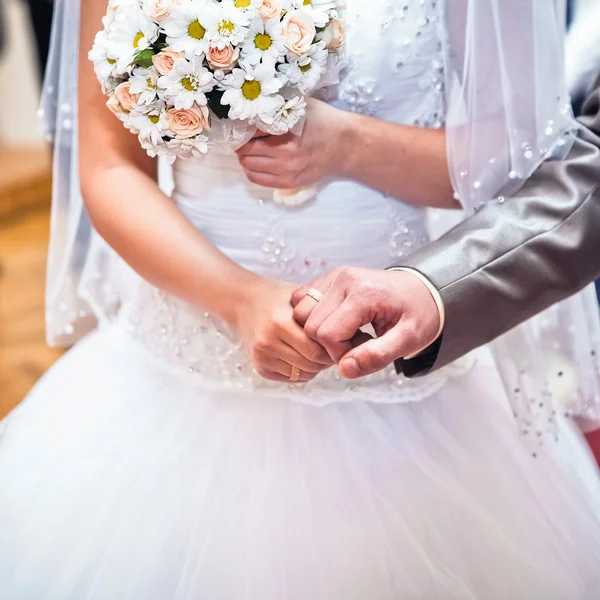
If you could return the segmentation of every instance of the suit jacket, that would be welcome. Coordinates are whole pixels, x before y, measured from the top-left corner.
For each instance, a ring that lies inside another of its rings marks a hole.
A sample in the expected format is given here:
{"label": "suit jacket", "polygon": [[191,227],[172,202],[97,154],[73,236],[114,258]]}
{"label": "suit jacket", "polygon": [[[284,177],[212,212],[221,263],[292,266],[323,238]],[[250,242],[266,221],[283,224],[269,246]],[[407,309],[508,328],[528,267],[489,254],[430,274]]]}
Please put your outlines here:
{"label": "suit jacket", "polygon": [[408,376],[421,375],[446,365],[477,347],[490,341],[553,304],[574,294],[600,276],[600,77],[584,103],[580,121],[583,126],[566,160],[545,162],[516,195],[501,204],[490,204],[437,240],[408,257],[402,266],[410,267],[423,273],[439,290],[446,308],[446,319],[443,334],[428,350],[413,360],[397,362],[397,368]]}

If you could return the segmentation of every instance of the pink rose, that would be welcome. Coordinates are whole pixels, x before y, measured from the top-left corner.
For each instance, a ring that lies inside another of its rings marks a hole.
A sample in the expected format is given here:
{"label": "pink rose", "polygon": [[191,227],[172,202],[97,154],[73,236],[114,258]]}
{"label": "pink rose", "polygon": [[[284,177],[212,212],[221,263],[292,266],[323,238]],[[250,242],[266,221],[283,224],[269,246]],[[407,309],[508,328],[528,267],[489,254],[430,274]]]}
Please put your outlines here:
{"label": "pink rose", "polygon": [[222,50],[215,47],[210,47],[208,51],[207,58],[210,65],[213,69],[217,69],[225,71],[231,70],[238,60],[240,51],[239,48],[234,49],[231,45],[227,45]]}
{"label": "pink rose", "polygon": [[184,56],[185,55],[167,48],[152,57],[153,65],[161,75],[166,75],[172,71],[175,61]]}
{"label": "pink rose", "polygon": [[169,109],[166,113],[166,118],[172,133],[182,138],[188,138],[196,136],[205,129],[210,129],[208,121],[209,117],[208,108],[199,106],[196,104],[189,109]]}
{"label": "pink rose", "polygon": [[131,86],[129,81],[119,84],[115,90],[115,96],[122,108],[126,112],[130,112],[135,106],[138,103],[140,95],[138,94],[132,94],[130,90]]}
{"label": "pink rose", "polygon": [[259,13],[264,20],[268,20],[274,18],[279,18],[282,11],[282,0],[263,0],[261,5],[259,9]]}
{"label": "pink rose", "polygon": [[285,45],[290,51],[297,55],[303,55],[309,50],[316,33],[315,25],[310,14],[300,10],[295,10],[287,13],[282,22],[282,33]]}
{"label": "pink rose", "polygon": [[337,50],[344,44],[345,38],[345,29],[343,21],[337,19],[333,19],[326,28],[321,35],[321,39],[325,41],[327,50]]}
{"label": "pink rose", "polygon": [[166,19],[169,15],[174,5],[178,4],[178,0],[144,0],[143,9],[147,16],[151,19],[159,23]]}

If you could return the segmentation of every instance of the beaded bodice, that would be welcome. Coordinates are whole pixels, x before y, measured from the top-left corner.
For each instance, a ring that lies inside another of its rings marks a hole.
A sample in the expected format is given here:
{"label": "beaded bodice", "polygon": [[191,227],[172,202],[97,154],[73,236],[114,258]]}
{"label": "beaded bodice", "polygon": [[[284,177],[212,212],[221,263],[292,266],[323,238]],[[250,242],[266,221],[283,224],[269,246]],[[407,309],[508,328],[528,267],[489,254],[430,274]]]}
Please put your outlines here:
{"label": "beaded bodice", "polygon": [[[174,172],[174,200],[198,229],[227,255],[250,270],[275,279],[302,283],[336,266],[347,264],[376,268],[386,268],[428,241],[423,211],[374,190],[346,180],[322,181],[316,202],[293,210],[273,204],[270,191],[249,183],[234,157],[209,155],[200,161],[177,162]],[[364,113],[392,122],[433,127],[443,125],[444,101],[439,15],[435,0],[370,0],[349,0],[346,17],[349,64],[338,87],[328,90],[324,99],[340,108]],[[392,402],[417,400],[437,390],[452,372],[461,371],[464,365],[455,366],[449,371],[420,381],[407,381],[391,370],[353,384],[342,380],[334,368],[320,376],[312,383],[297,387],[268,383],[256,375],[237,337],[212,316],[145,285],[139,295],[122,309],[122,319],[131,331],[153,353],[176,368],[184,368],[188,375],[212,386],[258,387],[281,394],[284,389],[291,395],[315,403],[350,401],[358,389],[361,399]],[[385,387],[393,388],[393,393],[382,393]]]}

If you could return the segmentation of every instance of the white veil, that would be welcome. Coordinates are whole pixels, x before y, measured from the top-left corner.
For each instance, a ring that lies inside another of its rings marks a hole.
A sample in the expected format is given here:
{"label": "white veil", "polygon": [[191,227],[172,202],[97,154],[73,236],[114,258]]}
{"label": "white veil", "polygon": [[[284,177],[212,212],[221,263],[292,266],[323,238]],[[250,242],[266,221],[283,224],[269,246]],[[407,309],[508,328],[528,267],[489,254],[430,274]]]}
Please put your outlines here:
{"label": "white veil", "polygon": [[[53,143],[54,148],[51,228],[46,287],[46,336],[49,344],[55,346],[70,346],[96,326],[99,321],[104,321],[116,315],[121,299],[129,287],[139,282],[139,278],[96,232],[92,226],[81,197],[78,174],[77,106],[80,0],[55,0],[50,52],[42,94],[40,117],[47,140]],[[166,163],[160,166],[162,188],[168,193],[172,185],[170,169]]]}
{"label": "white veil", "polygon": [[[579,125],[573,119],[564,76],[564,51],[566,12],[566,0],[446,0],[444,6],[447,37],[445,66],[448,112],[446,124],[450,169],[454,187],[467,214],[490,202],[503,202],[525,182],[543,161],[564,157],[571,147]],[[590,287],[501,337],[491,345],[522,433],[538,444],[555,431],[556,416],[563,413],[600,424],[600,364],[597,359],[600,348],[600,323],[595,291]]]}
{"label": "white veil", "polygon": [[[518,188],[543,161],[567,154],[577,128],[571,113],[563,75],[564,54],[565,0],[442,0],[445,26],[445,66],[448,113],[447,126],[450,169],[457,194],[468,212],[490,201],[501,202]],[[76,134],[77,112],[77,63],[80,0],[56,0],[50,59],[43,94],[43,121],[55,147],[52,225],[47,288],[47,336],[50,344],[67,345],[76,341],[98,321],[112,317],[118,309],[124,283],[132,279],[121,277],[125,265],[94,231],[84,209],[79,190]],[[552,431],[555,413],[567,410],[594,417],[599,396],[597,349],[600,336],[597,307],[590,289],[509,333],[492,346],[521,428],[537,439]]]}

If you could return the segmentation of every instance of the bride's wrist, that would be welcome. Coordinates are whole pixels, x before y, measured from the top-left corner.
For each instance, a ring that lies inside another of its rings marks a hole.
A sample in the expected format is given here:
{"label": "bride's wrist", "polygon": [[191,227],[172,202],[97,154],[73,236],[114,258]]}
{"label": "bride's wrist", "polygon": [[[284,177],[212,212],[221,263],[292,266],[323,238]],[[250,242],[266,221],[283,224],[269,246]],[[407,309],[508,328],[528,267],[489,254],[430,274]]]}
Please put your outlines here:
{"label": "bride's wrist", "polygon": [[363,127],[361,115],[353,112],[345,111],[339,111],[343,114],[340,116],[339,131],[335,145],[335,153],[334,166],[335,174],[343,177],[352,178],[355,170],[356,156],[361,143],[361,131]]}
{"label": "bride's wrist", "polygon": [[229,293],[225,294],[224,300],[220,302],[216,313],[235,330],[239,330],[241,323],[246,320],[246,315],[256,300],[260,295],[268,280],[254,273],[248,272],[242,272],[235,280]]}

